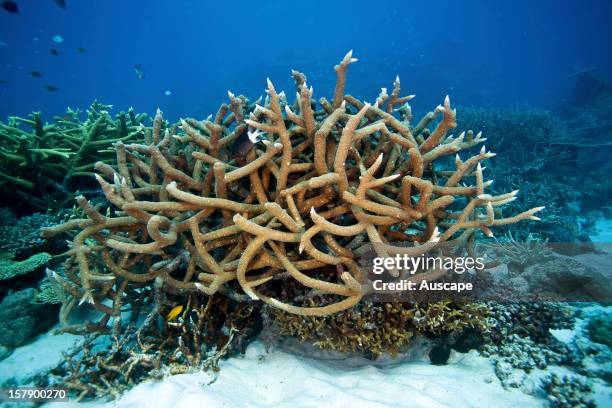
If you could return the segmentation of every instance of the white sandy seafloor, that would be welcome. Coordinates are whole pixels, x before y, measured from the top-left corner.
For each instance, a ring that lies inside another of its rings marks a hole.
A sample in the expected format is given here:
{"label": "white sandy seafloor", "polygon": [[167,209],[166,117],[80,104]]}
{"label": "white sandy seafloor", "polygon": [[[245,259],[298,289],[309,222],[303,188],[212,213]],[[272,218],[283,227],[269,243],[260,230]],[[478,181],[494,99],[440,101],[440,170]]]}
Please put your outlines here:
{"label": "white sandy seafloor", "polygon": [[[99,406],[129,408],[144,407],[150,408],[163,407],[327,407],[496,407],[541,407],[546,405],[545,397],[540,391],[529,395],[517,389],[505,390],[495,375],[491,361],[474,351],[464,354],[453,351],[447,365],[435,366],[430,364],[425,354],[416,351],[409,359],[380,365],[344,360],[321,360],[275,349],[267,353],[259,340],[248,346],[245,356],[220,361],[220,373],[200,372],[173,376],[160,381],[142,383],[129,391],[115,402],[97,401],[85,403],[63,402],[48,403],[43,406],[62,408]],[[0,362],[0,384],[12,377],[23,381],[40,370],[51,367],[61,360],[61,351],[69,349],[79,337],[66,334],[55,336],[44,334],[32,343],[15,350],[12,355]],[[612,389],[599,381],[595,381],[593,398],[599,407],[612,407]],[[527,386],[536,391],[540,379],[551,372],[561,375],[572,373],[567,368],[552,366],[545,371],[535,370],[530,375]],[[573,330],[560,330],[553,332],[560,340],[569,342],[584,329],[584,321],[579,320]],[[612,242],[612,222],[602,222],[597,225],[600,232],[593,240],[597,242]]]}
{"label": "white sandy seafloor", "polygon": [[[339,361],[318,360],[278,351],[266,352],[262,343],[257,341],[249,346],[245,356],[222,361],[220,373],[202,372],[172,376],[160,382],[144,382],[126,393],[120,400],[113,402],[91,402],[83,404],[59,402],[46,404],[45,407],[96,406],[119,407],[280,407],[383,407],[396,406],[433,408],[438,407],[541,407],[543,401],[514,390],[510,392],[503,389],[495,375],[490,362],[473,351],[466,354],[455,353],[447,366],[433,366],[424,358],[380,368],[371,365],[355,367]],[[65,346],[73,345],[74,337],[63,335],[58,339],[45,334],[34,343],[15,352],[12,356],[0,363],[0,380],[4,380],[17,372],[32,373],[37,359],[42,356],[41,349],[46,349],[58,359],[62,341]]]}
{"label": "white sandy seafloor", "polygon": [[257,406],[274,407],[304,407],[309,406],[326,407],[376,407],[399,406],[422,407],[483,406],[511,407],[519,404],[525,407],[540,406],[540,402],[517,391],[510,393],[506,392],[497,381],[489,362],[473,353],[462,356],[459,362],[443,367],[436,367],[425,361],[416,361],[384,369],[368,366],[352,369],[343,369],[336,364],[299,357],[283,352],[276,352],[266,355],[261,343],[257,342],[249,347],[244,358],[231,359],[223,363],[217,380],[210,385],[211,377],[205,373],[179,375],[158,383],[141,384],[126,394],[116,405],[120,407],[137,407],[154,395],[154,399],[146,406],[155,407],[194,407],[198,406],[215,407]]}
{"label": "white sandy seafloor", "polygon": [[[89,407],[98,406],[127,408],[198,407],[424,407],[432,408],[455,407],[541,407],[546,405],[542,395],[535,397],[516,390],[506,391],[495,376],[491,362],[474,351],[464,354],[453,352],[447,366],[432,366],[424,355],[414,357],[410,360],[378,367],[373,365],[357,365],[350,361],[319,360],[277,350],[267,353],[259,340],[248,346],[245,356],[221,361],[219,373],[201,372],[173,376],[161,381],[143,383],[130,390],[116,402],[97,401],[85,403],[59,402],[44,404],[46,408]],[[0,382],[16,375],[22,378],[32,374],[42,366],[50,366],[60,360],[60,351],[73,345],[76,337],[70,335],[52,336],[47,334],[39,337],[36,342],[19,349],[10,357],[0,363]],[[600,385],[595,387],[594,399],[600,407],[610,406],[610,389]],[[570,372],[565,368],[554,367],[550,370],[562,374]],[[558,335],[571,339],[573,332],[567,329]],[[542,372],[535,377],[541,377],[546,373]]]}

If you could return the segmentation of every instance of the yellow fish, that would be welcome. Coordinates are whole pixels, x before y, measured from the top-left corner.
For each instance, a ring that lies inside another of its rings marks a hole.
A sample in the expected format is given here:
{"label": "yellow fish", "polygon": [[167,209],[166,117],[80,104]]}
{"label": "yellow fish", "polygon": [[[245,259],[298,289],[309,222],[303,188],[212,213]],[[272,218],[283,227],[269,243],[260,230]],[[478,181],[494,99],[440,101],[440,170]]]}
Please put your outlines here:
{"label": "yellow fish", "polygon": [[178,305],[173,308],[172,309],[166,316],[166,321],[170,321],[174,319],[178,316],[179,316],[182,311],[183,311],[183,307],[182,305]]}

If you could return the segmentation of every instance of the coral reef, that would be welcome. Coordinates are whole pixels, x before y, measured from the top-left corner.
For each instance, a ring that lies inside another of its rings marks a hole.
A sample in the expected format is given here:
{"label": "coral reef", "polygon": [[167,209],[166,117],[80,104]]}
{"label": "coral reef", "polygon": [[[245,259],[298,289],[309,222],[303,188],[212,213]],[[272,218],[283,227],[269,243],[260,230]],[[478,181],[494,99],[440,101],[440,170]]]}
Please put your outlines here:
{"label": "coral reef", "polygon": [[[80,119],[81,111],[69,109],[64,116],[55,118],[52,123],[43,123],[40,113],[32,113],[29,118],[10,117],[7,123],[0,122],[0,187],[4,193],[0,197],[4,203],[22,202],[26,207],[42,210],[61,207],[74,197],[72,191],[77,187],[89,187],[93,184],[88,181],[93,172],[94,164],[98,161],[108,161],[113,158],[114,152],[111,148],[113,143],[131,140],[142,135],[140,127],[147,115],[137,115],[131,110],[127,113],[120,112],[115,120],[107,113],[111,106],[94,102],[88,110],[84,122]],[[26,126],[32,130],[24,130]]]}
{"label": "coral reef", "polygon": [[497,369],[501,371],[500,365],[504,364],[508,364],[513,368],[521,369],[528,372],[536,368],[544,369],[550,365],[560,365],[567,361],[567,357],[560,353],[544,347],[527,337],[522,337],[514,334],[504,339],[502,344],[495,350],[496,354],[495,360]]}
{"label": "coral reef", "polygon": [[570,307],[561,303],[549,302],[533,303],[511,303],[505,304],[493,303],[489,303],[490,317],[494,324],[491,331],[491,339],[494,344],[499,344],[510,337],[515,334],[521,337],[526,337],[540,344],[547,344],[553,339],[550,330],[565,329],[569,329],[573,327],[575,320],[575,311]]}
{"label": "coral reef", "polygon": [[[0,208],[0,298],[14,291],[29,287],[37,286],[44,276],[42,272],[44,266],[51,261],[52,255],[45,251],[55,251],[55,243],[40,238],[40,227],[55,225],[62,218],[48,214],[35,214],[25,217],[18,218],[13,212],[6,208]],[[40,299],[50,300],[49,296],[44,296]]]}
{"label": "coral reef", "polygon": [[520,188],[523,194],[509,207],[513,210],[528,207],[530,202],[546,205],[548,209],[541,222],[529,231],[555,242],[583,242],[587,240],[577,218],[585,216],[590,211],[604,211],[612,205],[609,180],[596,175],[608,174],[612,169],[609,159],[612,147],[612,140],[609,136],[612,125],[610,118],[612,114],[612,85],[595,69],[588,69],[572,75],[575,85],[573,94],[557,106],[553,113],[527,107],[511,110],[502,110],[494,108],[461,108],[459,122],[463,129],[470,129],[477,121],[490,139],[495,150],[505,151],[509,146],[517,154],[501,156],[493,165],[497,188],[506,189]]}
{"label": "coral reef", "polygon": [[488,305],[492,326],[485,336],[486,343],[482,351],[483,355],[490,357],[495,369],[495,373],[505,388],[521,388],[525,382],[528,373],[537,368],[543,369],[551,365],[569,364],[568,348],[551,334],[551,330],[572,328],[574,323],[574,310],[559,303],[545,302],[547,303],[516,303],[504,304],[492,303]]}
{"label": "coral reef", "polygon": [[543,299],[547,298],[571,301],[584,301],[589,302],[596,301],[604,303],[612,300],[612,287],[601,283],[609,280],[606,270],[597,269],[588,264],[569,257],[559,256],[553,256],[527,268],[520,276],[528,285],[530,290],[541,295]]}
{"label": "coral reef", "polygon": [[53,214],[45,214],[37,213],[19,218],[14,212],[7,208],[3,207],[0,210],[0,253],[8,254],[12,254],[17,258],[21,259],[38,252],[47,247],[48,241],[40,237],[40,229],[44,227],[49,227],[61,221],[61,218]]}
{"label": "coral reef", "polygon": [[29,286],[35,286],[44,276],[43,267],[51,261],[52,255],[60,251],[65,244],[56,240],[46,240],[40,237],[40,228],[52,226],[64,219],[61,215],[48,213],[44,214],[37,213],[19,218],[9,208],[0,208],[0,297],[12,290],[17,290]]}
{"label": "coral reef", "polygon": [[564,144],[566,149],[570,151],[578,167],[573,170],[582,174],[588,174],[587,178],[571,179],[570,185],[580,192],[581,197],[581,208],[583,212],[603,210],[612,206],[612,183],[608,178],[599,176],[603,174],[609,174],[612,169],[612,164],[609,159],[612,149],[612,138],[610,137],[612,129],[612,84],[602,73],[595,69],[588,69],[576,73],[570,77],[574,82],[574,93],[559,105],[555,112],[567,129],[570,137]]}
{"label": "coral reef", "polygon": [[541,172],[547,172],[565,162],[569,153],[564,145],[569,139],[567,132],[558,119],[547,111],[526,107],[515,110],[480,107],[462,107],[459,112],[459,119],[460,129],[465,130],[479,128],[484,132],[496,150],[514,152],[497,159],[492,166],[496,176],[496,181],[505,173],[511,172],[529,177]]}
{"label": "coral reef", "polygon": [[585,211],[601,210],[612,206],[611,181],[607,178],[599,175],[608,174],[612,171],[612,164],[609,159],[612,149],[612,140],[611,136],[612,126],[612,84],[602,73],[595,69],[588,69],[576,73],[571,77],[575,82],[573,94],[559,105],[554,112],[558,115],[559,120],[568,131],[568,138],[563,144],[564,148],[571,154],[572,160],[576,165],[567,175],[571,176],[575,174],[588,175],[586,179],[582,177],[570,177],[569,184],[574,189],[580,193],[581,209]]}
{"label": "coral reef", "polygon": [[541,386],[548,395],[547,398],[550,408],[595,408],[597,404],[589,397],[592,393],[592,386],[589,382],[577,377],[570,377],[566,376],[560,377],[555,374],[551,374],[542,380]]}
{"label": "coral reef", "polygon": [[499,262],[506,264],[509,270],[515,273],[520,273],[527,267],[552,257],[552,251],[547,244],[547,240],[541,240],[531,235],[527,235],[526,239],[522,240],[517,239],[510,231],[506,235],[498,238],[495,243],[480,243],[482,248],[494,253],[494,258]]}
{"label": "coral reef", "polygon": [[[448,134],[456,125],[456,114],[448,100],[411,126],[410,96],[400,97],[400,81],[397,77],[390,95],[384,87],[374,104],[363,103],[344,92],[347,69],[355,60],[350,51],[335,69],[338,77],[332,100],[321,98],[317,106],[304,74],[293,71],[298,96],[293,104],[268,81],[266,99],[261,105],[229,92],[230,104],[223,104],[215,116],[202,121],[183,119],[178,127],[166,124],[158,110],[151,128],[145,129],[143,143],[115,142],[116,167],[98,161],[96,176],[112,209],[93,205],[82,195],[76,201],[87,216],[44,230],[45,237],[76,231],[63,272],[51,276],[66,292],[63,317],[78,303],[88,302],[105,315],[102,321],[87,330],[104,330],[110,318],[120,322],[119,307],[136,300],[136,292],[160,282],[162,292],[177,296],[222,294],[237,300],[260,300],[277,309],[304,316],[323,316],[346,310],[359,303],[368,292],[367,277],[356,261],[365,244],[413,243],[418,245],[392,250],[416,256],[446,241],[460,248],[471,246],[478,231],[492,236],[491,228],[532,219],[541,206],[513,215],[504,215],[501,207],[515,199],[516,191],[495,195],[485,193],[492,181],[485,181],[481,162],[495,155],[483,146],[475,155],[461,158],[459,153],[481,144],[485,139],[471,131],[454,136]],[[413,278],[434,280],[447,274],[445,270],[432,270]],[[301,306],[298,298],[316,299],[316,306]]]}
{"label": "coral reef", "polygon": [[279,334],[292,336],[303,342],[308,342],[321,349],[343,352],[356,352],[374,359],[383,354],[394,356],[404,350],[416,334],[436,336],[446,335],[451,332],[460,332],[466,328],[475,328],[485,332],[488,328],[488,310],[484,305],[472,304],[459,305],[446,301],[437,303],[419,305],[404,303],[378,303],[364,302],[353,308],[330,315],[304,317],[273,308],[269,311],[271,315],[274,328]]}
{"label": "coral reef", "polygon": [[42,304],[56,305],[62,304],[63,300],[63,292],[51,279],[45,278],[37,285],[38,292],[35,298],[35,302]]}
{"label": "coral reef", "polygon": [[[530,239],[543,241],[571,243],[576,243],[576,247],[581,243],[589,241],[579,222],[582,207],[588,200],[585,195],[584,181],[574,177],[564,176],[562,170],[554,167],[551,172],[537,173],[529,176],[518,174],[514,172],[498,171],[496,181],[500,189],[520,189],[521,193],[514,202],[509,204],[509,209],[513,211],[533,203],[538,203],[546,206],[547,210],[540,222],[527,228],[520,225],[514,225],[505,229],[512,231],[516,238],[522,241]],[[568,190],[568,184],[576,187]]]}
{"label": "coral reef", "polygon": [[491,320],[494,324],[491,330],[484,333],[486,343],[482,351],[484,355],[489,357],[494,366],[495,373],[505,388],[517,388],[528,394],[541,395],[543,390],[547,395],[551,407],[595,406],[589,397],[593,388],[608,385],[612,380],[612,352],[609,347],[589,339],[589,322],[604,316],[609,313],[608,309],[594,303],[577,303],[573,306],[559,303],[547,302],[524,304],[489,304]]}
{"label": "coral reef", "polygon": [[[542,241],[559,242],[573,244],[555,248],[569,255],[592,251],[589,238],[589,227],[581,220],[592,211],[604,211],[611,206],[610,181],[606,178],[589,174],[606,174],[610,172],[609,158],[612,146],[609,139],[605,137],[609,117],[601,112],[610,112],[610,86],[592,78],[592,85],[578,84],[576,93],[593,94],[591,99],[575,95],[554,113],[528,107],[516,109],[501,109],[489,107],[467,107],[460,110],[459,122],[462,129],[468,129],[476,123],[480,123],[490,140],[493,149],[503,151],[511,150],[517,154],[501,156],[491,167],[496,180],[493,192],[521,189],[521,195],[507,207],[509,211],[516,211],[521,208],[528,208],[536,203],[547,207],[541,222],[527,229],[524,225],[515,225],[504,228],[512,231],[518,240],[526,240],[531,236]],[[593,73],[582,73],[578,77],[591,77]],[[577,89],[585,86],[590,89],[586,90]]]}
{"label": "coral reef", "polygon": [[0,345],[10,349],[24,345],[40,334],[48,330],[58,321],[56,311],[60,307],[54,306],[60,303],[55,291],[51,286],[52,282],[45,277],[45,267],[53,263],[52,253],[58,253],[66,244],[56,240],[48,241],[40,237],[40,228],[57,224],[63,217],[56,214],[35,214],[19,218],[10,209],[0,207],[0,320],[3,328],[0,332]]}

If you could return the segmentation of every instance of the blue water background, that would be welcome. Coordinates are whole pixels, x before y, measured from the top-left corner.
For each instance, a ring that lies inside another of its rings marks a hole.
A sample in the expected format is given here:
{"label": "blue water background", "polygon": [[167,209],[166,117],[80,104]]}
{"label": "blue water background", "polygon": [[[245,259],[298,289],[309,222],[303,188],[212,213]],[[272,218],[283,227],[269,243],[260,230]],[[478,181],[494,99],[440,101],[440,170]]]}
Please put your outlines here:
{"label": "blue water background", "polygon": [[[418,95],[412,106],[419,112],[431,109],[449,93],[455,104],[512,106],[519,103],[549,108],[567,96],[572,84],[570,74],[593,66],[609,77],[612,70],[612,24],[612,0],[433,1],[269,1],[67,0],[68,10],[62,10],[51,0],[17,1],[22,12],[15,16],[0,10],[0,79],[8,82],[0,85],[0,121],[10,114],[24,115],[34,110],[42,110],[46,120],[70,107],[85,107],[94,99],[114,105],[116,111],[132,106],[138,111],[153,113],[159,106],[171,120],[189,116],[202,118],[216,110],[228,90],[255,98],[263,93],[266,77],[270,77],[278,89],[286,89],[292,98],[294,87],[289,73],[292,68],[305,72],[316,97],[331,95],[335,80],[333,67],[350,48],[361,61],[351,66],[347,90],[362,99],[373,100],[381,86],[391,87],[396,74],[401,76],[404,92]],[[136,63],[141,65],[147,78],[139,80],[133,68]],[[40,79],[28,75],[33,69],[45,73]],[[59,88],[54,93],[43,89],[44,84]],[[59,34],[65,42],[57,44],[51,38]],[[55,48],[62,54],[53,57],[48,49]],[[76,52],[77,46],[87,49],[83,54]]]}

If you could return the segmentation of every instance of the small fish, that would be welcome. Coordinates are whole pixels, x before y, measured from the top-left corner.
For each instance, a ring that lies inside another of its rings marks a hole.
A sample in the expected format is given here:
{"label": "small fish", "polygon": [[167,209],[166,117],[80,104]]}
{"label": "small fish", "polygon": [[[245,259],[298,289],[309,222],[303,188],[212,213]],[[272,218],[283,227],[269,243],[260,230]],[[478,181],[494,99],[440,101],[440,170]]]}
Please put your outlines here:
{"label": "small fish", "polygon": [[45,85],[43,88],[46,90],[50,92],[54,92],[58,90],[58,88],[52,85]]}
{"label": "small fish", "polygon": [[138,79],[141,80],[145,78],[145,75],[141,65],[140,64],[136,64],[135,66],[134,64],[134,70],[136,74]]}
{"label": "small fish", "polygon": [[64,39],[60,35],[56,35],[52,37],[53,42],[58,43],[63,43]]}
{"label": "small fish", "polygon": [[254,145],[250,133],[250,129],[249,132],[243,132],[233,143],[230,148],[233,157],[240,161],[244,161],[244,159],[249,151]]}
{"label": "small fish", "polygon": [[7,47],[8,45],[6,42],[0,41],[0,47]]}
{"label": "small fish", "polygon": [[7,12],[13,14],[19,14],[19,8],[16,2],[12,1],[4,1],[1,3],[1,7]]}
{"label": "small fish", "polygon": [[7,84],[8,82],[4,80],[0,80],[0,84],[3,85]]}
{"label": "small fish", "polygon": [[85,53],[86,51],[86,49],[81,47],[77,47],[76,50],[79,53]]}
{"label": "small fish", "polygon": [[170,321],[178,317],[183,310],[183,306],[182,305],[178,305],[171,309],[171,310],[166,316],[166,321]]}
{"label": "small fish", "polygon": [[31,71],[29,75],[34,78],[39,78],[43,76],[43,73],[39,71],[34,70],[32,71]]}
{"label": "small fish", "polygon": [[52,49],[49,50],[51,54],[55,56],[59,56],[60,54],[61,53],[57,50],[52,48]]}
{"label": "small fish", "polygon": [[173,93],[169,90],[166,90],[164,93],[165,96],[169,96]]}
{"label": "small fish", "polygon": [[66,4],[65,0],[54,0],[54,1],[56,4],[57,5],[61,8],[65,10],[66,8]]}

